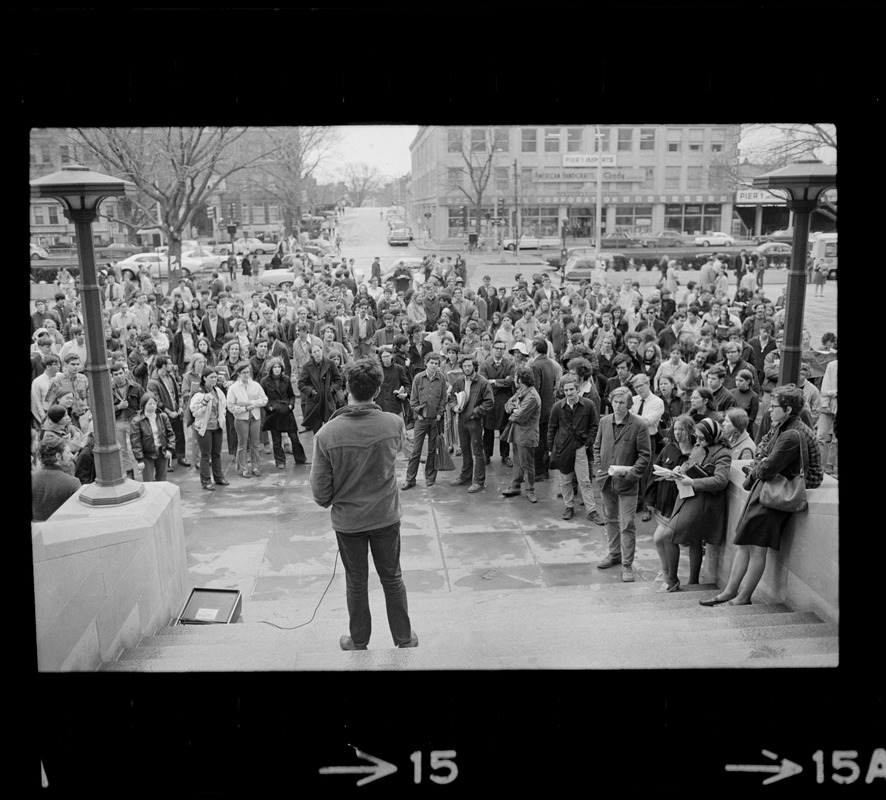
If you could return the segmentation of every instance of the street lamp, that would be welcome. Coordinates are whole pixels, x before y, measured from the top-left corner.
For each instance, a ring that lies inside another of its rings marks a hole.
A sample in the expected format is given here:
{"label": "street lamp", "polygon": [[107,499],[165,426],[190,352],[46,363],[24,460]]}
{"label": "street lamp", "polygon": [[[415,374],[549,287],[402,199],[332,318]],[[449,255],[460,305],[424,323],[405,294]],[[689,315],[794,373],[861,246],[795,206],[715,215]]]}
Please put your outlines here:
{"label": "street lamp", "polygon": [[98,284],[92,236],[92,224],[98,215],[98,207],[106,197],[117,197],[134,192],[135,186],[131,182],[94,172],[81,165],[72,164],[64,167],[58,172],[30,181],[30,197],[43,199],[52,198],[62,202],[65,216],[75,225],[81,280],[81,293],[87,357],[85,370],[91,391],[91,407],[94,423],[96,482],[83,487],[78,495],[79,501],[91,506],[116,506],[139,498],[145,491],[144,484],[125,478],[116,434],[109,366],[105,357],[104,324],[100,289]]}
{"label": "street lamp", "polygon": [[799,377],[802,349],[802,336],[806,283],[806,263],[810,216],[823,192],[836,185],[836,167],[813,159],[801,161],[753,178],[753,188],[785,191],[788,197],[787,203],[794,216],[791,265],[788,277],[784,334],[784,348],[780,370],[780,384],[796,383]]}

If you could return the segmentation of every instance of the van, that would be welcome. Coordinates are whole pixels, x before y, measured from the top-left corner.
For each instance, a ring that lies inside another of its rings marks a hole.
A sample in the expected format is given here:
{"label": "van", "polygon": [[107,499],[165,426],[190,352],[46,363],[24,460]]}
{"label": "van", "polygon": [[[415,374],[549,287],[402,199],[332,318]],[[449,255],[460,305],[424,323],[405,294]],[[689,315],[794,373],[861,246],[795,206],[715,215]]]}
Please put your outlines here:
{"label": "van", "polygon": [[818,235],[812,245],[811,254],[814,264],[818,263],[820,260],[824,260],[828,268],[827,277],[830,279],[837,279],[837,233],[823,233]]}

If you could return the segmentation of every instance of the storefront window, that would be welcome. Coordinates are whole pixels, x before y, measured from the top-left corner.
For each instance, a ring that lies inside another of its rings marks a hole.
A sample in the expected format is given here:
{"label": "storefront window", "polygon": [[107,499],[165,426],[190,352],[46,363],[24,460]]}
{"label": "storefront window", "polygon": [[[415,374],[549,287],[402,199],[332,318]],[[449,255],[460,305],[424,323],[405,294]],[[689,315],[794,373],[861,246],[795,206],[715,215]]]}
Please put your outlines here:
{"label": "storefront window", "polygon": [[651,226],[652,222],[652,205],[616,205],[616,228],[633,232],[647,232]]}
{"label": "storefront window", "polygon": [[522,140],[522,152],[535,153],[537,150],[537,129],[533,128],[525,128],[521,130]]}
{"label": "storefront window", "polygon": [[590,237],[593,233],[595,222],[595,211],[594,207],[571,207],[568,209],[569,227],[569,235],[576,237]]}
{"label": "storefront window", "polygon": [[722,204],[666,204],[665,209],[665,229],[680,231],[687,235],[701,235],[708,232],[719,230],[721,226]]}

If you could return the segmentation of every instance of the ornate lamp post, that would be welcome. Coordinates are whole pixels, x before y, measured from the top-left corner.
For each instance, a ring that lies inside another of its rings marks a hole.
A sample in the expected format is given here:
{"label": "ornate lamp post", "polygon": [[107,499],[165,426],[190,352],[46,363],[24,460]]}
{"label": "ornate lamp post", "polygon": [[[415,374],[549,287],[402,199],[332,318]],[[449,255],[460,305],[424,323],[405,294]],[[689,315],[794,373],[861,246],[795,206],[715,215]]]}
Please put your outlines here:
{"label": "ornate lamp post", "polygon": [[780,384],[797,383],[801,363],[803,318],[806,288],[806,263],[810,216],[823,193],[836,185],[836,167],[816,160],[804,160],[756,177],[752,180],[755,188],[783,191],[787,193],[788,205],[794,216],[791,264],[788,279],[784,336],[784,352],[781,361]]}
{"label": "ornate lamp post", "polygon": [[97,217],[99,204],[107,197],[118,197],[134,191],[134,184],[124,180],[94,172],[83,166],[73,164],[64,167],[58,172],[30,181],[30,197],[35,198],[54,198],[62,203],[65,215],[75,226],[81,281],[81,298],[84,317],[85,341],[87,355],[85,371],[89,381],[94,426],[96,482],[83,487],[78,496],[80,501],[91,506],[114,506],[137,499],[144,493],[144,484],[125,478],[116,434],[109,366],[105,357],[105,342],[101,295],[98,283],[92,237],[92,223]]}

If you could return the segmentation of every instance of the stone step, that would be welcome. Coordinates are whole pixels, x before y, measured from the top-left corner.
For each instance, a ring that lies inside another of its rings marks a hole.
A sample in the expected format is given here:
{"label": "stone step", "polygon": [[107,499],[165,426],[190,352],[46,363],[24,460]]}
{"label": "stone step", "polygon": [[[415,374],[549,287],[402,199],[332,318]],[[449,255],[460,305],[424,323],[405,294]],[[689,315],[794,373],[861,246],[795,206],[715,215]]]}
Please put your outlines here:
{"label": "stone step", "polygon": [[147,658],[129,657],[104,667],[103,671],[169,672],[212,671],[410,671],[462,669],[467,665],[476,670],[531,669],[581,669],[747,667],[816,666],[836,666],[838,662],[838,643],[834,636],[765,640],[723,642],[714,647],[709,645],[672,646],[668,644],[626,641],[615,647],[611,641],[594,648],[578,651],[568,647],[569,642],[550,643],[543,649],[512,642],[490,642],[487,637],[476,635],[466,642],[437,648],[434,641],[423,641],[419,648],[407,650],[383,648],[345,654],[332,645],[327,653],[314,653],[305,658],[296,653],[243,651],[236,648],[210,653],[203,647],[184,647],[177,657]]}
{"label": "stone step", "polygon": [[[635,635],[652,633],[665,628],[674,633],[682,631],[727,630],[767,627],[771,628],[803,624],[823,624],[819,617],[811,612],[790,612],[783,606],[760,606],[741,607],[724,614],[712,614],[703,607],[686,609],[678,615],[662,610],[655,612],[653,616],[631,621],[630,630]],[[162,628],[154,636],[144,637],[139,647],[177,646],[192,643],[211,643],[272,642],[296,633],[257,623],[201,626],[179,626]],[[605,620],[611,614],[582,616],[579,621],[571,620],[555,623],[555,627],[574,629],[578,623],[583,631],[588,626],[595,630],[598,622],[609,628]],[[521,619],[507,620],[497,617],[491,621],[497,631],[516,631],[526,635],[526,628]],[[436,621],[433,627],[436,633],[449,633],[460,637],[463,623],[457,620]],[[319,627],[313,632],[318,632],[323,647],[334,636],[326,629]],[[306,635],[305,629],[299,629],[299,637],[306,641],[319,637]],[[614,622],[615,626],[624,624],[620,616]],[[475,618],[471,621],[474,628],[479,620]]]}
{"label": "stone step", "polygon": [[[512,648],[517,640],[521,647],[562,647],[574,641],[585,647],[591,638],[594,645],[611,644],[618,647],[639,647],[661,643],[672,646],[698,646],[739,641],[744,643],[808,637],[837,637],[837,626],[817,620],[809,621],[789,615],[794,618],[775,625],[757,626],[687,628],[670,625],[666,619],[649,623],[619,619],[608,622],[597,620],[591,625],[553,621],[542,629],[528,630],[517,622],[509,626],[499,625],[492,631],[474,628],[467,630],[455,626],[435,628],[420,635],[422,646],[443,649],[486,637],[491,641],[500,640]],[[278,653],[324,651],[337,642],[334,636],[325,635],[321,638],[301,636],[298,632],[279,631],[277,636],[259,636],[236,640],[227,640],[219,638],[170,636],[150,637],[136,648],[126,651],[120,658],[180,658],[187,648],[202,649],[205,653],[222,655],[233,650],[247,649]],[[389,638],[386,630],[380,641],[383,647]]]}

